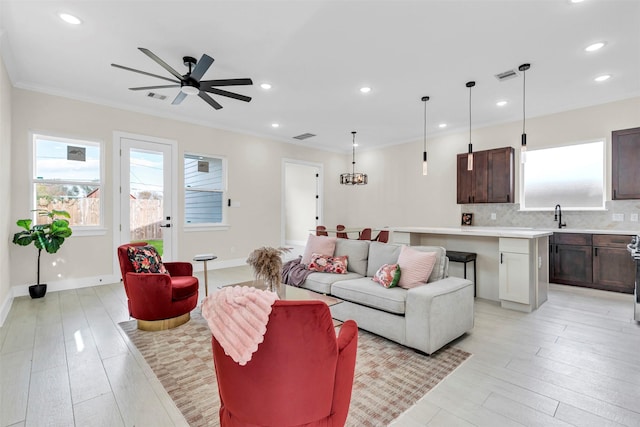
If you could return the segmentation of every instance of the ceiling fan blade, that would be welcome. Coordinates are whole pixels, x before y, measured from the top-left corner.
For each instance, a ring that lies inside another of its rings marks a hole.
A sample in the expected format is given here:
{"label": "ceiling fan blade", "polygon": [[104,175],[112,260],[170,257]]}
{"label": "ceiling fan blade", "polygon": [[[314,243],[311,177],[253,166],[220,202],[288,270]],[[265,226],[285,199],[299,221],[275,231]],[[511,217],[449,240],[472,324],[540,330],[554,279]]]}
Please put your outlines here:
{"label": "ceiling fan blade", "polygon": [[181,103],[187,96],[187,94],[181,91],[180,91],[176,97],[172,102],[172,105],[177,105]]}
{"label": "ceiling fan blade", "polygon": [[223,107],[206,93],[201,90],[198,95],[201,98],[215,109],[217,110],[223,108]]}
{"label": "ceiling fan blade", "polygon": [[176,83],[180,83],[180,81],[176,81],[176,80],[154,74],[139,70],[124,66],[112,63],[111,66],[122,69],[134,72],[153,77],[158,78],[172,82]]}
{"label": "ceiling fan blade", "polygon": [[190,76],[192,78],[199,81],[215,60],[204,53],[197,63]]}
{"label": "ceiling fan blade", "polygon": [[201,88],[201,91],[204,91],[222,96],[228,97],[247,102],[250,102],[252,98],[247,96],[238,94],[220,89],[219,89],[211,87],[207,88]]}
{"label": "ceiling fan blade", "polygon": [[137,91],[139,90],[143,90],[160,89],[169,88],[180,87],[180,84],[174,84],[172,85],[165,85],[155,86],[137,87],[129,88],[129,90]]}
{"label": "ceiling fan blade", "polygon": [[235,79],[227,79],[209,80],[200,82],[201,86],[210,86],[208,87],[216,86],[220,86],[243,85],[252,85],[253,83],[250,78],[237,78]]}
{"label": "ceiling fan blade", "polygon": [[184,79],[183,78],[181,74],[180,74],[170,66],[157,56],[149,50],[145,48],[137,48],[144,53],[164,68],[173,75],[180,80]]}

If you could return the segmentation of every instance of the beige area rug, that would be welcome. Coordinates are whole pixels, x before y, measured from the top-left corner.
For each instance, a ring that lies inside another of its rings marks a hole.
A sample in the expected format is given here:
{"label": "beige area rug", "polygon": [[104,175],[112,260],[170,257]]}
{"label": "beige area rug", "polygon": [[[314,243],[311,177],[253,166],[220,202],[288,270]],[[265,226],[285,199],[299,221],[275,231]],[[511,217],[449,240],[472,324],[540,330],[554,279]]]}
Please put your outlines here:
{"label": "beige area rug", "polygon": [[[472,354],[453,347],[445,347],[431,356],[421,355],[412,350],[360,329],[353,392],[347,426],[386,426],[441,381]],[[186,324],[171,330],[156,332],[145,332],[137,329],[135,320],[119,323],[143,356],[191,426],[219,426],[218,410],[219,400],[211,350],[211,333],[197,308],[192,314],[192,320]]]}

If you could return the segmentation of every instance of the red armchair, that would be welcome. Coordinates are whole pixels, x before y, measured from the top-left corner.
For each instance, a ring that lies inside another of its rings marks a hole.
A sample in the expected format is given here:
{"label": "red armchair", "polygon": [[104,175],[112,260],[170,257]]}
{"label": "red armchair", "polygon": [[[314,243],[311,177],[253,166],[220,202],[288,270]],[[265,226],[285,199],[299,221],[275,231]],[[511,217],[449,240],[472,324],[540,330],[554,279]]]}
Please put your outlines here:
{"label": "red armchair", "polygon": [[287,301],[279,300],[274,303],[263,341],[246,366],[241,366],[228,357],[216,339],[212,337],[213,356],[221,404],[219,414],[221,427],[252,426],[343,426],[347,418],[351,397],[356,357],[358,327],[352,319],[342,325],[337,339],[328,305],[319,301]]}
{"label": "red armchair", "polygon": [[132,246],[144,246],[146,242],[136,242],[119,246],[117,252],[123,281],[128,300],[128,305],[130,316],[137,319],[138,329],[153,331],[173,328],[182,325],[190,320],[190,312],[197,306],[199,282],[197,278],[193,276],[193,265],[187,262],[162,262],[170,274],[150,273],[136,273],[128,255],[128,248]]}

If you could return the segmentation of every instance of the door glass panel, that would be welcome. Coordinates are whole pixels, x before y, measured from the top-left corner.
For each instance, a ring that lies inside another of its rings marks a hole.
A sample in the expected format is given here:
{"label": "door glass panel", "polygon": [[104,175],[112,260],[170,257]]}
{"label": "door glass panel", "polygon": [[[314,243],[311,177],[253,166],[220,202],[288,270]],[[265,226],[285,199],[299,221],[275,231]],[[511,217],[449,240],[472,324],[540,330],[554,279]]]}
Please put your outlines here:
{"label": "door glass panel", "polygon": [[162,227],[164,223],[164,156],[162,152],[135,149],[131,149],[129,165],[130,187],[129,201],[130,215],[130,242],[146,241],[157,249],[158,253],[162,256],[164,245]]}

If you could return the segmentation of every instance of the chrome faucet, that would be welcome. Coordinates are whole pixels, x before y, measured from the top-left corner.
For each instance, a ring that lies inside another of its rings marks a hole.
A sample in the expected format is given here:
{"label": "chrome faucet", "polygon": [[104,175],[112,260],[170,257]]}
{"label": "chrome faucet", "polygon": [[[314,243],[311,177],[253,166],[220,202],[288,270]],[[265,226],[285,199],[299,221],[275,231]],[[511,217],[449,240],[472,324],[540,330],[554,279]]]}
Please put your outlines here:
{"label": "chrome faucet", "polygon": [[559,221],[558,228],[566,227],[566,223],[562,223],[562,213],[560,204],[555,205],[554,221]]}

